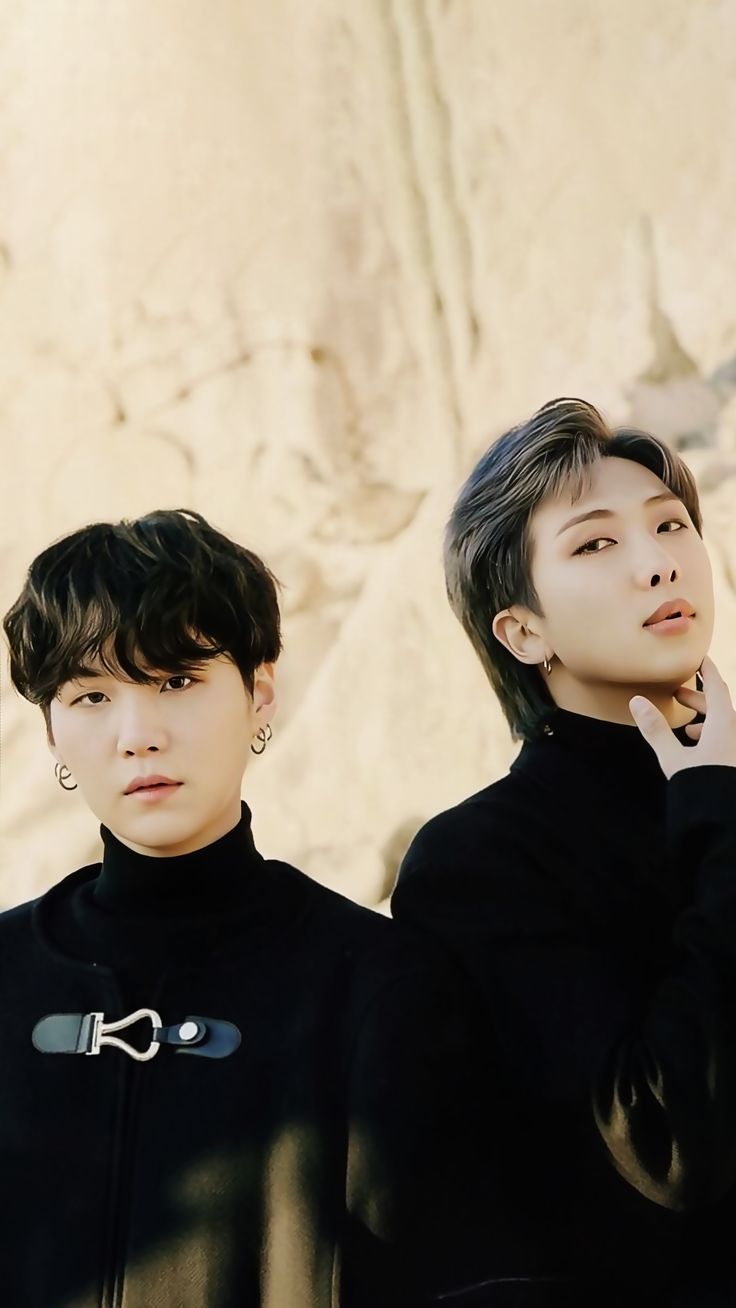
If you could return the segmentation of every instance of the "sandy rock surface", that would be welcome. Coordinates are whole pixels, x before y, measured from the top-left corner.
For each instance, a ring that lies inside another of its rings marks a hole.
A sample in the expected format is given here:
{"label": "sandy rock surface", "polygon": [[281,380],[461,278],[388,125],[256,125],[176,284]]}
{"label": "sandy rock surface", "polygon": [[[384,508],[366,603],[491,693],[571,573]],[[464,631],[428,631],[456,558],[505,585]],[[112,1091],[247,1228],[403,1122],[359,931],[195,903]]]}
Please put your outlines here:
{"label": "sandy rock surface", "polygon": [[[736,688],[736,172],[736,12],[730,3],[654,0],[643,6],[537,0],[511,5],[418,0],[219,2],[216,12],[203,0],[18,0],[0,16],[0,179],[0,430],[3,488],[0,605],[12,603],[31,557],[51,540],[93,519],[131,517],[158,507],[192,507],[265,556],[284,583],[285,647],[275,739],[244,779],[259,845],[368,904],[386,899],[402,851],[423,819],[502,774],[515,751],[470,647],[445,602],[440,563],[441,530],[459,482],[490,438],[556,394],[584,395],[617,421],[630,418],[663,434],[688,458],[699,480],[719,596],[714,656]],[[39,711],[18,700],[2,667],[0,906],[22,901],[101,852],[96,825],[79,799],[56,786]]]}

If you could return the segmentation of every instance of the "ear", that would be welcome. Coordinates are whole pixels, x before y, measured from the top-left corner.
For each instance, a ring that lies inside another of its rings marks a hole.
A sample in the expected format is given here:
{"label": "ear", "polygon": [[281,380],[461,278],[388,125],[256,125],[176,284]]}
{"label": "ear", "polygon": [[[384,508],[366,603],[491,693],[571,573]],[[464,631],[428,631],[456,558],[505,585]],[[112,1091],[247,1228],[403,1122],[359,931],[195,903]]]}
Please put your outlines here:
{"label": "ear", "polygon": [[275,713],[277,705],[275,682],[275,669],[273,663],[263,663],[254,672],[253,703],[259,726],[263,726],[270,722]]}
{"label": "ear", "polygon": [[542,634],[536,630],[536,618],[527,610],[514,606],[498,613],[493,620],[492,628],[494,636],[519,662],[529,665],[541,664],[545,657],[551,658],[552,654]]}

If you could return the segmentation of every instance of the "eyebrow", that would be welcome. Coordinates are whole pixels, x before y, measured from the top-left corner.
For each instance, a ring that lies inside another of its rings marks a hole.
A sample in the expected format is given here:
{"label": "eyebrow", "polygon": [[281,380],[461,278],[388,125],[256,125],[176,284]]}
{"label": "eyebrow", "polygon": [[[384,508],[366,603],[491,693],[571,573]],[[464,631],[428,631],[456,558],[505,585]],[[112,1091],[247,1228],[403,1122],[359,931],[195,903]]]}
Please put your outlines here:
{"label": "eyebrow", "polygon": [[[595,519],[603,519],[617,516],[613,511],[606,509],[596,509],[575,516],[567,521],[556,533],[557,537],[570,528],[584,521]],[[643,502],[644,507],[660,502],[671,501],[682,504],[682,500],[672,492],[664,491],[651,496]]]}
{"label": "eyebrow", "polygon": [[80,683],[87,680],[100,679],[115,679],[112,674],[103,668],[84,666],[78,666],[70,676],[66,680],[62,685],[71,685]]}
{"label": "eyebrow", "polygon": [[71,688],[82,681],[101,678],[107,675],[104,671],[93,668],[76,666],[60,683],[58,689],[59,693],[66,688]]}

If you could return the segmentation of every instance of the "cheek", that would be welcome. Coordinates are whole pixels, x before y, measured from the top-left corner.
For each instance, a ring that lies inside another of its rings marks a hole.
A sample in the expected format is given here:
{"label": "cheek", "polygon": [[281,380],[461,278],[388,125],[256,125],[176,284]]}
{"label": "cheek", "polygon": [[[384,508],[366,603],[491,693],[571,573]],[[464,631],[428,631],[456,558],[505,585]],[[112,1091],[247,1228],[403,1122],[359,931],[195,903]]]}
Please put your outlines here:
{"label": "cheek", "polygon": [[[546,615],[545,630],[551,644],[563,662],[573,665],[582,662],[584,666],[592,656],[598,664],[609,653],[620,652],[625,633],[620,608],[612,597],[612,583],[602,577],[602,569],[594,567],[601,560],[591,560],[583,563],[575,573],[565,577],[565,584],[548,589],[543,606]],[[594,575],[593,571],[583,571],[589,564],[599,575]]]}
{"label": "cheek", "polygon": [[712,567],[708,555],[703,550],[703,555],[700,561],[700,583],[698,587],[699,595],[692,597],[696,607],[700,607],[701,615],[705,617],[710,626],[712,632],[715,616],[715,599]]}
{"label": "cheek", "polygon": [[556,635],[563,637],[583,633],[594,634],[601,628],[611,627],[612,607],[610,596],[610,581],[606,581],[599,566],[595,575],[595,564],[601,560],[590,560],[582,563],[578,568],[566,570],[556,577],[550,579],[540,596],[547,632],[553,639]]}
{"label": "cheek", "polygon": [[256,729],[252,707],[241,697],[226,697],[215,706],[211,706],[203,716],[195,730],[207,735],[213,742],[212,749],[216,749],[231,757],[240,751],[244,740],[249,742]]}
{"label": "cheek", "polygon": [[699,566],[700,574],[704,588],[712,595],[713,590],[713,574],[711,562],[709,555],[704,545],[703,545],[700,551]]}
{"label": "cheek", "polygon": [[56,746],[63,758],[74,757],[82,762],[94,752],[94,733],[84,729],[84,723],[63,712],[51,721]]}
{"label": "cheek", "polygon": [[712,565],[706,546],[701,539],[696,536],[690,538],[687,544],[688,548],[681,556],[681,563],[683,579],[683,592],[703,614],[708,609],[712,613],[714,602],[714,583]]}

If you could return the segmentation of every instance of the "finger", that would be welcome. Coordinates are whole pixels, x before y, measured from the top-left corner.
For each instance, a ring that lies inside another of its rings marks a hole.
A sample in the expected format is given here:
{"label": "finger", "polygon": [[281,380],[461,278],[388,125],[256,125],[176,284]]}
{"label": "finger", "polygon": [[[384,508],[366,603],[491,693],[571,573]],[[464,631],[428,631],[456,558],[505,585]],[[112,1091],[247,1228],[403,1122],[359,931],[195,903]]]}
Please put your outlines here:
{"label": "finger", "polygon": [[704,693],[688,687],[680,686],[674,693],[674,698],[686,706],[694,708],[699,712],[705,713],[706,709],[706,702]]}
{"label": "finger", "polygon": [[685,725],[685,733],[692,739],[697,741],[700,737],[704,723],[694,723]]}
{"label": "finger", "polygon": [[728,686],[718,670],[713,660],[707,654],[702,661],[701,674],[703,682],[703,690],[711,710],[724,711],[733,711],[733,704]]}
{"label": "finger", "polygon": [[629,709],[639,730],[656,755],[665,776],[669,778],[677,769],[681,752],[684,748],[677,739],[662,713],[648,700],[642,696],[634,696],[629,702]]}

